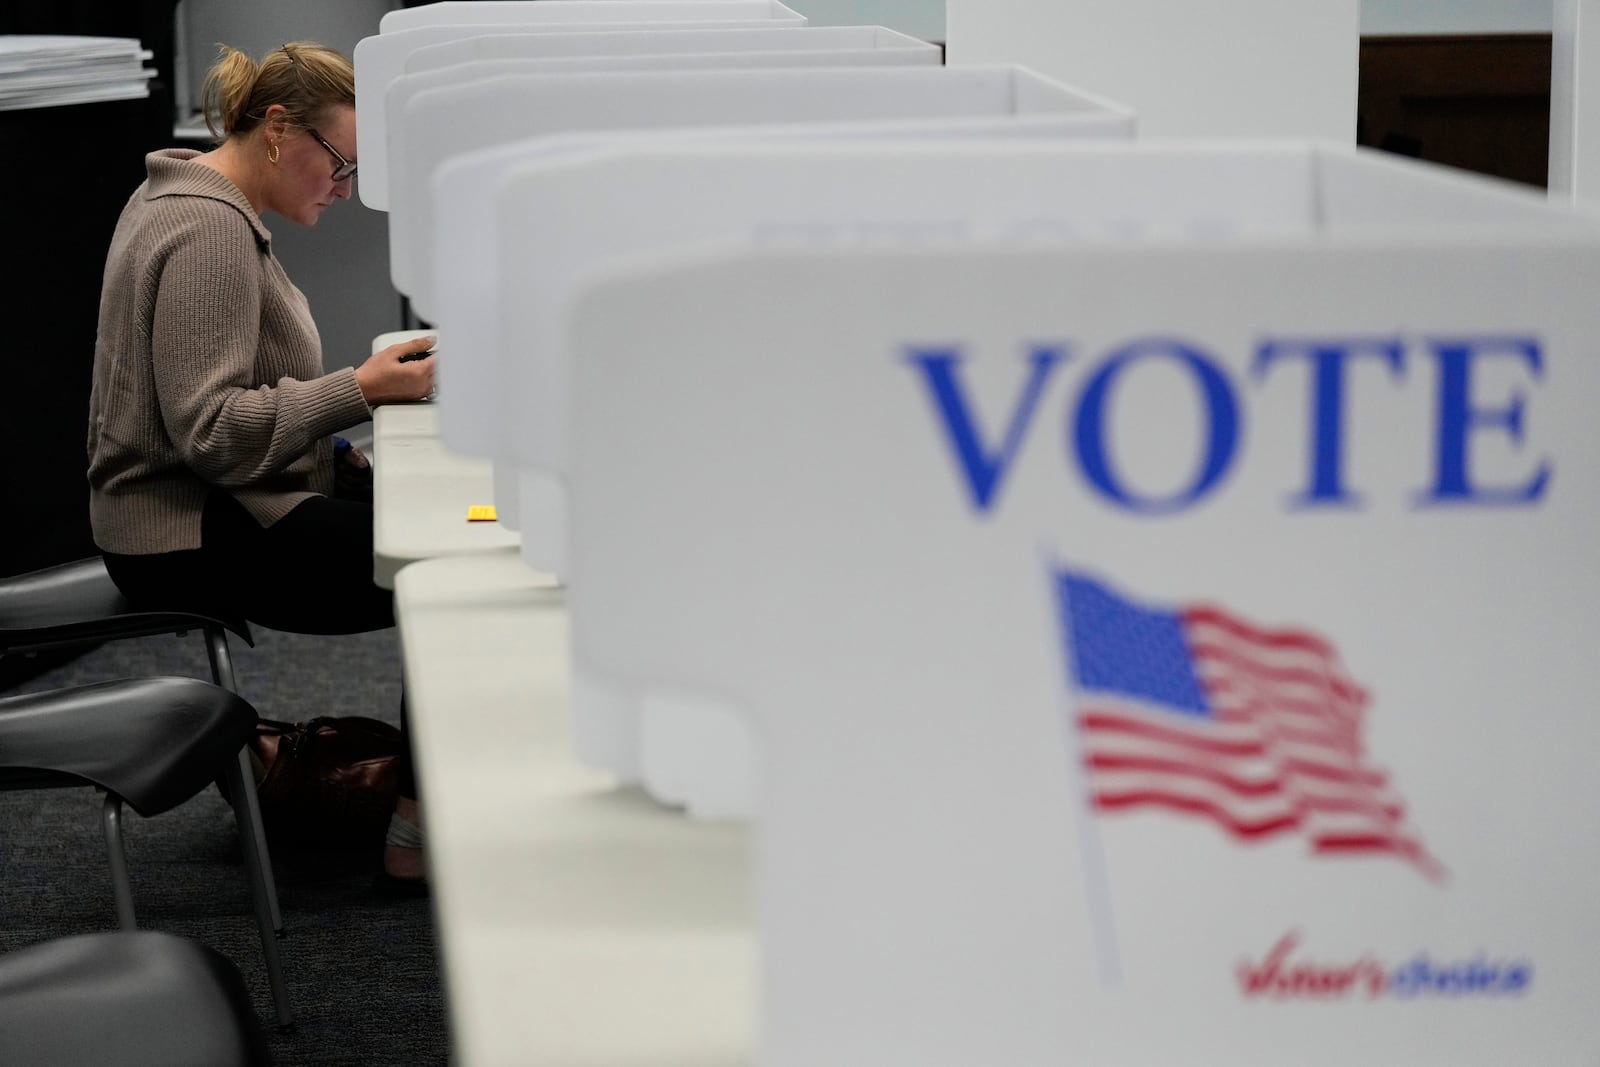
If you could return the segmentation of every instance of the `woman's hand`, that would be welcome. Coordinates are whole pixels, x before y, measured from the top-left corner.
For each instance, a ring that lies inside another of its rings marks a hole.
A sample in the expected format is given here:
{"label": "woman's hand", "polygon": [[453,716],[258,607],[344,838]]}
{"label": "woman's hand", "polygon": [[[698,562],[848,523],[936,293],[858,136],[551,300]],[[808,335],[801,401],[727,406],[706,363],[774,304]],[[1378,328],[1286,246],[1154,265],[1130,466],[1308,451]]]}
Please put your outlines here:
{"label": "woman's hand", "polygon": [[391,345],[374,354],[355,371],[359,387],[369,407],[390,403],[424,400],[433,393],[435,376],[435,357],[430,353],[438,338],[429,335]]}

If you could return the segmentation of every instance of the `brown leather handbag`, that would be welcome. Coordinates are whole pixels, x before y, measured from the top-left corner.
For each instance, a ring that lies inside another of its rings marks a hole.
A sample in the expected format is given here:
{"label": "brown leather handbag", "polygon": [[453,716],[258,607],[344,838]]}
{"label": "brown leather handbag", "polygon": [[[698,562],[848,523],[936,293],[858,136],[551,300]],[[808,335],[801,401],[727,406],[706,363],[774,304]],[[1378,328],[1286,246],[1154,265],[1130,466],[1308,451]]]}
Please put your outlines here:
{"label": "brown leather handbag", "polygon": [[260,719],[251,749],[264,825],[273,848],[295,851],[363,850],[380,848],[396,798],[397,760],[404,742],[396,726],[364,716],[320,717],[299,724]]}

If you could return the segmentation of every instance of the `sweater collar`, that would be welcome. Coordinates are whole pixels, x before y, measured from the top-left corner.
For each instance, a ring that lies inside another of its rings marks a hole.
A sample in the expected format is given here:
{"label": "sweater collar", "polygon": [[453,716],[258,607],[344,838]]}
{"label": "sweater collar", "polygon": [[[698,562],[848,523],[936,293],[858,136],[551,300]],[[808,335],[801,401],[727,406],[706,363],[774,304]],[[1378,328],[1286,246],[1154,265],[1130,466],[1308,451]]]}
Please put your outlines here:
{"label": "sweater collar", "polygon": [[232,206],[244,216],[263,245],[270,245],[271,234],[244,194],[229,180],[211,167],[193,163],[203,153],[192,149],[164,149],[147,154],[146,161],[148,178],[145,199],[150,200],[169,195],[201,196],[217,200]]}

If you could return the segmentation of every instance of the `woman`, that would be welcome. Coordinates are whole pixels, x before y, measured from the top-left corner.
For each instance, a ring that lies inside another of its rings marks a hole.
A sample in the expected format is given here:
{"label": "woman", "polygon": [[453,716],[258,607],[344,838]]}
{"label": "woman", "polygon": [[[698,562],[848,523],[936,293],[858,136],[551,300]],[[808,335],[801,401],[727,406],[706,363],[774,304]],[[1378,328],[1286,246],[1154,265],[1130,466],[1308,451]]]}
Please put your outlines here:
{"label": "woman", "polygon": [[[374,405],[427,398],[434,386],[434,360],[410,358],[430,349],[431,337],[391,346],[356,367],[324,374],[319,336],[303,294],[292,285],[274,255],[263,216],[271,212],[308,227],[336,200],[349,198],[355,169],[354,69],[345,57],[320,45],[296,42],[274,50],[259,63],[225,46],[203,89],[207,125],[221,143],[213,151],[161,150],[147,156],[147,180],[134,192],[119,220],[106,262],[96,345],[88,443],[92,530],[114,582],[135,605],[177,607],[245,618],[271,629],[304,633],[357,633],[394,625],[392,595],[373,584],[371,503],[335,497],[336,462],[365,463],[357,452],[336,458],[332,433],[368,419]],[[388,833],[379,887],[399,892],[424,890],[417,794],[408,751],[401,759],[401,793]]]}

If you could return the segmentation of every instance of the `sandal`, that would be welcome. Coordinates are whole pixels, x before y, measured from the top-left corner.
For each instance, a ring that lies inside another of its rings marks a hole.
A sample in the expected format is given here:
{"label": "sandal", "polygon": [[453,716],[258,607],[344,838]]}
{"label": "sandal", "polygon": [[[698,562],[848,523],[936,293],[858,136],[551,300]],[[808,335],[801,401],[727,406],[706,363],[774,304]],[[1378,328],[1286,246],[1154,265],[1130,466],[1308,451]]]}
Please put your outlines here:
{"label": "sandal", "polygon": [[[373,890],[380,895],[392,898],[420,898],[430,895],[430,888],[426,877],[421,875],[409,877],[392,874],[386,870],[380,870],[373,878]],[[410,850],[421,850],[425,841],[421,828],[394,812],[391,817],[385,840],[385,845]]]}

